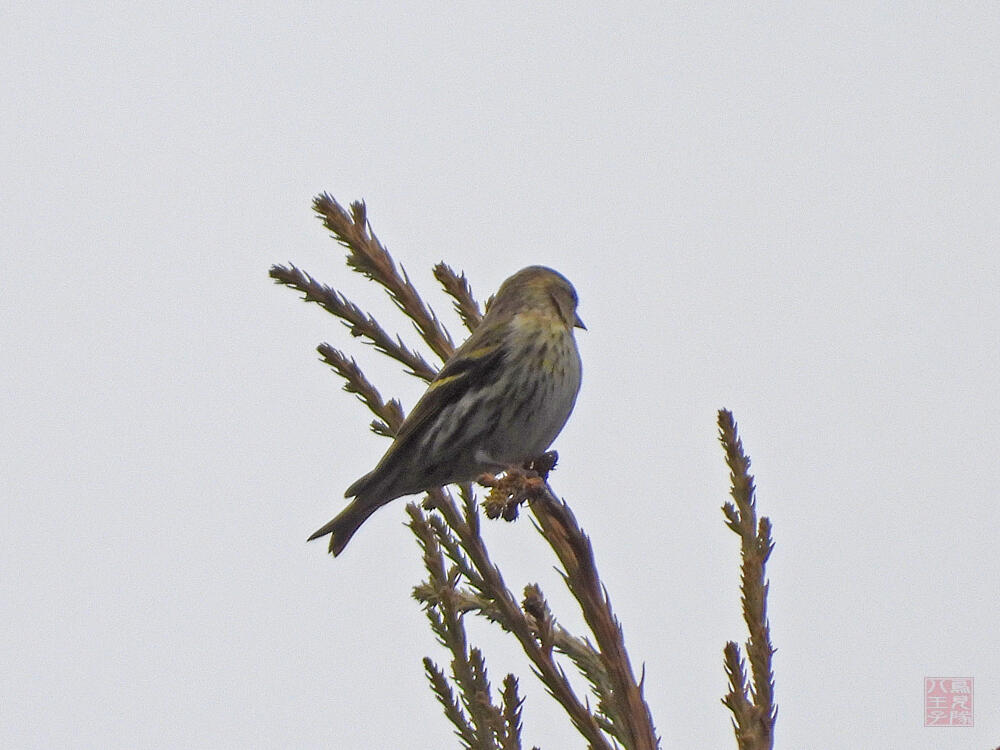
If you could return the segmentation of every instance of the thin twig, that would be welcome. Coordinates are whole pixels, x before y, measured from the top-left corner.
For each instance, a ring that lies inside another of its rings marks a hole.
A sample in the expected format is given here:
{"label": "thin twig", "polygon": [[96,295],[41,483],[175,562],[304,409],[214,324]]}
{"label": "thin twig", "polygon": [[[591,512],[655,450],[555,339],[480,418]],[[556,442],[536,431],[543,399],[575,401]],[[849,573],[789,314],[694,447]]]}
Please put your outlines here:
{"label": "thin twig", "polygon": [[324,343],[316,347],[323,361],[338,373],[345,381],[343,389],[354,394],[379,418],[372,422],[372,430],[378,434],[388,437],[395,436],[404,419],[404,413],[401,405],[397,399],[383,400],[379,392],[363,373],[353,358],[349,358],[342,352]]}
{"label": "thin twig", "polygon": [[[552,696],[563,706],[577,730],[586,738],[593,750],[612,750],[594,717],[576,695],[565,674],[553,659],[551,653],[541,647],[525,614],[508,588],[498,567],[492,562],[481,537],[472,531],[472,527],[451,498],[441,493],[429,493],[435,495],[432,506],[443,516],[448,527],[457,535],[462,546],[483,583],[483,591],[497,611],[505,627],[515,636],[531,662],[536,673]],[[411,517],[418,509],[411,504]]]}
{"label": "thin twig", "polygon": [[607,592],[600,581],[589,539],[579,526],[569,507],[556,497],[550,486],[545,482],[543,496],[531,503],[530,507],[538,523],[543,536],[555,552],[564,568],[563,576],[569,589],[579,603],[586,622],[596,640],[599,655],[611,685],[611,693],[608,697],[608,713],[618,738],[631,750],[657,750],[659,742],[648,706],[643,698],[641,685],[636,681],[625,646],[621,626],[613,611]]}
{"label": "thin twig", "polygon": [[448,264],[441,262],[434,267],[434,274],[445,290],[454,300],[454,308],[465,326],[470,331],[474,331],[483,318],[479,305],[474,298],[468,281],[464,273],[459,276]]}
{"label": "thin twig", "polygon": [[744,665],[737,644],[730,642],[726,647],[725,662],[730,681],[730,691],[722,701],[734,713],[737,741],[741,750],[772,750],[778,708],[774,704],[774,681],[772,658],[775,651],[771,643],[767,611],[766,563],[773,549],[770,520],[765,517],[757,518],[754,479],[749,472],[750,462],[743,449],[734,418],[728,410],[720,410],[718,416],[719,438],[724,447],[730,473],[732,502],[727,501],[722,509],[728,526],[741,538],[741,585],[743,614],[749,633],[746,650],[753,680],[748,684]]}
{"label": "thin twig", "polygon": [[455,347],[450,336],[433,311],[425,304],[402,267],[397,270],[395,262],[373,232],[368,222],[365,204],[361,202],[352,202],[349,213],[332,196],[323,193],[314,200],[314,210],[321,218],[325,226],[348,251],[347,260],[349,266],[384,287],[397,307],[412,320],[418,333],[428,346],[444,361],[451,355]]}
{"label": "thin twig", "polygon": [[268,273],[277,282],[301,292],[305,301],[316,303],[341,320],[349,329],[352,336],[364,338],[378,350],[407,367],[409,373],[429,382],[437,371],[418,353],[408,348],[399,336],[394,338],[369,314],[336,290],[317,281],[306,272],[289,263],[289,266],[273,265]]}

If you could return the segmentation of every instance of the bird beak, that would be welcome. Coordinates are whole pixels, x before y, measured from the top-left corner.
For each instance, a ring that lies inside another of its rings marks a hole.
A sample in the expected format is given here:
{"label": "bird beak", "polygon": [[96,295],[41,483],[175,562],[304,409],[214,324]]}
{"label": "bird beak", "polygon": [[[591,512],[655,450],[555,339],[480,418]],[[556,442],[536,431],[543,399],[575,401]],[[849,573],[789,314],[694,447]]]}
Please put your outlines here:
{"label": "bird beak", "polygon": [[587,328],[579,316],[580,315],[576,315],[575,318],[574,327],[582,329],[587,331]]}

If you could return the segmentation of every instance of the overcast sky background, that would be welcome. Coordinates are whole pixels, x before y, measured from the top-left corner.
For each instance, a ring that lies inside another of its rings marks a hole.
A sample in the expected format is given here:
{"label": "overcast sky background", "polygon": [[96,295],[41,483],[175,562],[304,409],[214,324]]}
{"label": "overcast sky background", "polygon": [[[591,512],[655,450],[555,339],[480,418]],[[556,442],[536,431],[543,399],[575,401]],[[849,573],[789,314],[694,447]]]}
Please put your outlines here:
{"label": "overcast sky background", "polygon": [[[204,5],[168,3],[13,3],[0,25],[3,270],[0,598],[3,611],[0,746],[14,748],[458,747],[422,675],[421,656],[445,660],[409,591],[423,573],[401,500],[379,511],[337,561],[304,538],[341,508],[343,489],[377,462],[387,443],[367,431],[369,416],[314,353],[322,340],[353,353],[379,387],[412,406],[422,387],[266,275],[271,263],[292,261],[350,295],[412,341],[411,331],[374,287],[352,272],[309,208],[315,193],[366,200],[375,230],[457,334],[459,330],[429,271],[442,258],[467,273],[481,300],[523,265],[548,263],[573,280],[581,299],[584,382],[575,413],[555,445],[562,460],[551,481],[590,533],[635,665],[645,663],[647,696],[665,747],[736,747],[724,707],[723,644],[745,638],[738,605],[738,540],[722,523],[728,477],[714,433],[717,408],[734,410],[758,480],[760,510],[772,518],[777,545],[769,568],[781,748],[991,748],[1000,743],[1000,573],[996,484],[1000,350],[1000,7],[995,3],[542,4],[260,3]],[[475,624],[496,684],[509,669],[523,677],[525,741],[553,750],[584,745],[501,633]],[[581,627],[545,546],[525,521],[488,525],[489,543],[515,589],[538,580],[564,625]],[[923,677],[975,677],[975,728],[923,728]]]}

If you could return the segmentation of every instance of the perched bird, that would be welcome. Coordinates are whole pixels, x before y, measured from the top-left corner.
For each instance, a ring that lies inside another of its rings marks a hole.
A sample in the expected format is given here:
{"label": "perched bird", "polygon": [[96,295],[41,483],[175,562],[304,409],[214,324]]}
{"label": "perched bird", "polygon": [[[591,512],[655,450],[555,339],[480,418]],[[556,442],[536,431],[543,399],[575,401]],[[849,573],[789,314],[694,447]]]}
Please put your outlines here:
{"label": "perched bird", "polygon": [[568,280],[552,269],[531,265],[505,280],[489,304],[479,326],[445,363],[403,423],[380,463],[346,490],[345,497],[355,498],[343,511],[308,539],[331,535],[329,552],[338,556],[361,525],[380,507],[399,497],[458,482],[471,481],[485,472],[495,473],[543,454],[564,426],[574,406],[581,382],[581,363],[574,336],[573,327],[585,328],[576,311],[578,296]]}

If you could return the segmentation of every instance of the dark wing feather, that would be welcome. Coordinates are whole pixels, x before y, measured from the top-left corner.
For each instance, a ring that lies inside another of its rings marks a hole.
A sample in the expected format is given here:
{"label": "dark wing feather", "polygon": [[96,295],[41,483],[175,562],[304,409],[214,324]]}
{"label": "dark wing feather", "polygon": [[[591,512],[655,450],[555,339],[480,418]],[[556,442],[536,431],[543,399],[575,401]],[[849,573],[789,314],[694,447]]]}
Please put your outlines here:
{"label": "dark wing feather", "polygon": [[452,358],[444,365],[402,425],[393,445],[393,449],[411,440],[433,421],[433,417],[448,405],[456,402],[476,384],[487,382],[494,379],[503,365],[506,353],[501,345],[471,351]]}
{"label": "dark wing feather", "polygon": [[[502,346],[477,345],[471,337],[442,368],[403,423],[392,444],[377,466],[368,474],[358,480],[346,491],[345,496],[350,497],[365,494],[381,483],[394,481],[400,461],[407,463],[420,461],[422,457],[416,455],[416,445],[423,441],[429,431],[440,428],[435,421],[443,409],[459,400],[479,383],[489,382],[496,377],[505,360],[505,351]],[[398,491],[401,487],[395,486],[392,491]]]}

